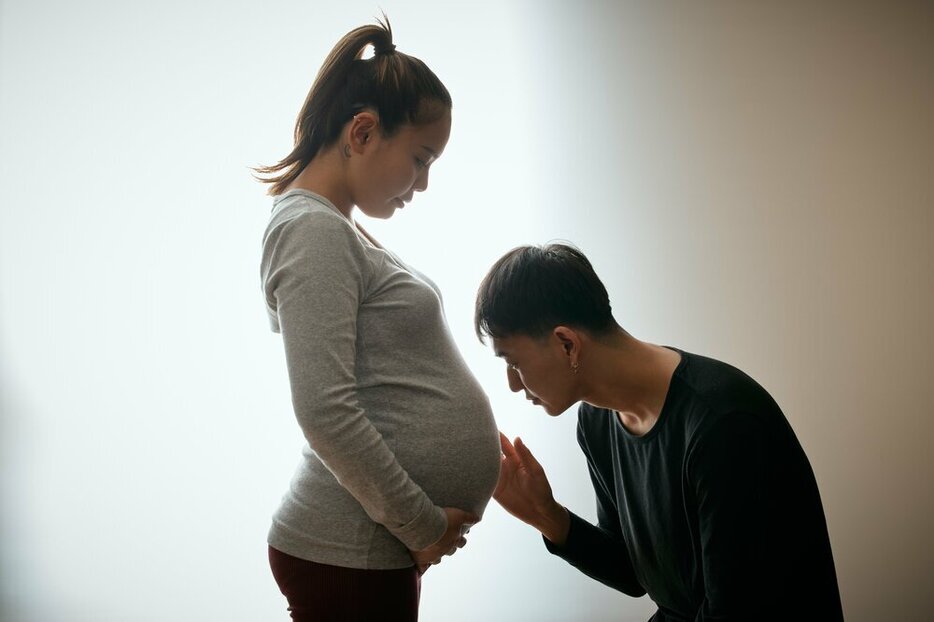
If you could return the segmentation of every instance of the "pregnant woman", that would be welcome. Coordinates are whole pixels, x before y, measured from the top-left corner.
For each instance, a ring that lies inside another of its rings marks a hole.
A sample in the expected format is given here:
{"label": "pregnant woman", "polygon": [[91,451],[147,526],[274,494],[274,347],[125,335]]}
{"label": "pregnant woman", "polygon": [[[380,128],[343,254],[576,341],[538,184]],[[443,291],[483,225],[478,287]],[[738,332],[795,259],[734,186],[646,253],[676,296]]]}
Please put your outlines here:
{"label": "pregnant woman", "polygon": [[[370,217],[387,218],[427,188],[430,168],[444,150],[451,128],[451,96],[437,77],[421,60],[395,50],[388,21],[354,29],[339,41],[321,67],[297,119],[294,150],[276,165],[257,168],[275,201],[264,237],[261,269],[262,285],[272,329],[282,334],[295,416],[307,441],[299,466],[274,517],[268,537],[270,566],[294,620],[417,620],[420,578],[426,567],[463,545],[466,529],[480,518],[497,483],[500,460],[499,437],[487,397],[467,368],[447,328],[439,290],[431,280],[374,239],[352,218],[355,208]],[[369,45],[374,55],[362,58]]]}

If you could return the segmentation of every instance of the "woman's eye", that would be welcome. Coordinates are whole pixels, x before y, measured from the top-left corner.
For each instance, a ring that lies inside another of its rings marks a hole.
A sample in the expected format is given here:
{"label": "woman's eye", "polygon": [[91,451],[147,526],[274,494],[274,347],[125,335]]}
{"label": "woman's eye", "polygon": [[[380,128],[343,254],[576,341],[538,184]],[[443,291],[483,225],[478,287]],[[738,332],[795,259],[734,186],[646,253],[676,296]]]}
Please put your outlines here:
{"label": "woman's eye", "polygon": [[507,363],[507,368],[511,370],[518,371],[518,365],[514,363]]}
{"label": "woman's eye", "polygon": [[426,167],[426,162],[420,158],[416,157],[415,160],[416,166],[418,169],[422,169]]}

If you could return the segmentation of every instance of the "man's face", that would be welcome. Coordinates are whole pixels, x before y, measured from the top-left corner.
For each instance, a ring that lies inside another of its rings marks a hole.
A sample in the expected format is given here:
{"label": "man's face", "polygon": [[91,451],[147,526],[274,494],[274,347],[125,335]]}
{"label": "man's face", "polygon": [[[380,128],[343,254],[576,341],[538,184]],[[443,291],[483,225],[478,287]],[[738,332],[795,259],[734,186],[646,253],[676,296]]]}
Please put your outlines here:
{"label": "man's face", "polygon": [[541,406],[550,416],[557,416],[565,411],[578,401],[575,378],[564,345],[553,333],[544,338],[538,339],[522,335],[491,339],[495,355],[504,359],[507,365],[507,382],[513,392],[523,391],[526,398],[534,404]]}

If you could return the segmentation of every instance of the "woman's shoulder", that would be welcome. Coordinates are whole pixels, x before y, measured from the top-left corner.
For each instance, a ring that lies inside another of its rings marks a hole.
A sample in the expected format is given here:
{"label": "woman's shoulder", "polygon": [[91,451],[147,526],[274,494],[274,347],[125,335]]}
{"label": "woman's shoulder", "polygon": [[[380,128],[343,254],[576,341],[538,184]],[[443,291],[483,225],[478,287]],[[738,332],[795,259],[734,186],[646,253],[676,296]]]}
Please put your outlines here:
{"label": "woman's shoulder", "polygon": [[353,223],[330,204],[305,191],[291,191],[276,198],[263,239],[264,246],[274,243],[280,243],[285,239],[314,244],[325,243],[328,247],[336,244],[349,245],[352,249],[361,245],[358,235],[354,231]]}
{"label": "woman's shoulder", "polygon": [[272,211],[270,215],[269,229],[273,228],[279,225],[298,220],[305,222],[312,222],[321,227],[353,229],[350,221],[329,201],[321,196],[306,190],[296,189],[287,192],[274,198]]}
{"label": "woman's shoulder", "polygon": [[359,274],[366,283],[379,271],[380,261],[355,232],[353,223],[330,205],[304,192],[289,192],[277,198],[263,238],[262,268],[264,273],[274,273],[276,267],[316,274]]}

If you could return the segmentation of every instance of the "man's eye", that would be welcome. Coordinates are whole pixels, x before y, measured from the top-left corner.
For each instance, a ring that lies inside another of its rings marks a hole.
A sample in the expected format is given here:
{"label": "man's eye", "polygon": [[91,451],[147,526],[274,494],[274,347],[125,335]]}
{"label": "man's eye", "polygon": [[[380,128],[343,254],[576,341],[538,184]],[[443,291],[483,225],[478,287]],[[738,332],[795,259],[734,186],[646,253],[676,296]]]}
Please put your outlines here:
{"label": "man's eye", "polygon": [[507,363],[507,368],[511,370],[518,371],[518,365],[514,363]]}
{"label": "man's eye", "polygon": [[426,162],[420,158],[416,157],[415,158],[416,167],[420,169],[425,168],[426,164]]}

